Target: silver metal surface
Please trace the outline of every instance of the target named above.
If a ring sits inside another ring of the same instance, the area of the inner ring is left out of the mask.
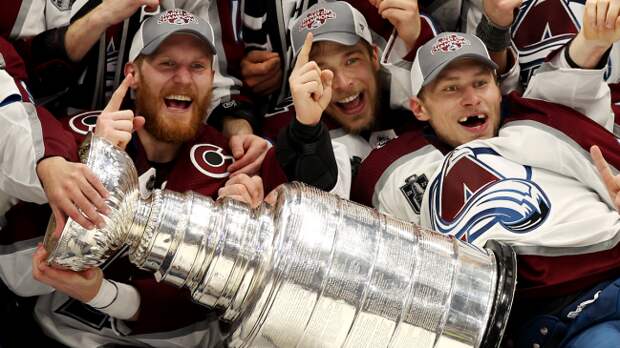
[[[135,168],[131,175],[121,175],[110,169],[115,165],[128,167],[119,154],[100,156],[96,151],[116,153],[119,149],[93,144],[87,161],[114,194],[111,203],[115,211],[108,219],[108,227],[85,234],[72,221],[66,226],[58,243],[49,235],[50,263],[76,269],[100,264],[112,250],[125,243],[130,245],[130,260],[141,268],[154,272],[157,280],[188,288],[197,302],[220,310],[223,319],[232,322],[234,331],[229,343],[234,347],[478,347],[499,345],[514,291],[514,254],[511,249],[482,250],[452,238],[388,217],[371,209],[297,183],[280,186],[277,204],[253,209],[242,203],[229,199],[214,201],[191,192],[181,193],[157,190],[145,201],[134,194],[136,184],[125,184],[125,177],[135,178]],[[501,257],[496,259],[495,250],[501,251]],[[71,245],[80,245],[75,253]]]

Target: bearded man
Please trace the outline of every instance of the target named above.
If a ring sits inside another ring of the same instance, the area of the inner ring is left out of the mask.
[[[230,177],[230,173],[244,165],[234,161],[232,152],[238,151],[253,158],[245,168],[251,172],[259,165],[267,142],[253,135],[242,136],[228,146],[228,140],[216,130],[202,123],[202,117],[209,105],[214,73],[212,65],[215,52],[213,30],[206,21],[183,10],[173,9],[147,19],[134,37],[125,71],[126,77],[103,111],[76,116],[64,121],[64,130],[53,124],[43,126],[45,157],[38,165],[37,171],[59,226],[64,226],[65,213],[86,228],[103,225],[102,215],[108,211],[104,199],[108,194],[96,177],[85,165],[76,163],[78,146],[95,123],[94,133],[127,151],[133,160],[141,177],[140,183],[154,182],[154,186],[180,192],[192,190],[210,197],[227,196],[239,198],[255,206],[263,197],[261,179],[243,173]],[[122,250],[102,267],[80,272],[73,272],[51,268],[45,263],[46,251],[39,245],[32,259],[32,274],[36,280],[49,285],[57,291],[40,297],[35,307],[35,316],[46,334],[68,346],[195,346],[210,347],[221,343],[217,322],[208,310],[194,303],[189,292],[157,283],[150,274],[139,270],[129,263]],[[135,94],[136,111],[120,108],[128,90]],[[26,233],[18,227],[26,221],[23,214],[10,225],[17,239]],[[29,232],[40,237],[45,229],[32,228]],[[253,157],[252,151],[261,152]]]

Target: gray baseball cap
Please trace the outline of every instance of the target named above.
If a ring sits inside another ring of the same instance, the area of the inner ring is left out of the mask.
[[[315,4],[302,13],[294,24],[291,31],[291,42],[294,54],[296,57],[303,45],[308,32],[312,32],[314,37],[312,42],[326,41],[330,41],[349,46],[355,45],[361,39],[372,45],[372,37],[367,23],[363,15],[356,9],[349,4],[343,1],[330,2]]]
[[[419,48],[412,66],[411,74],[412,92],[412,96],[417,96],[421,89],[433,81],[441,72],[445,68],[451,63],[459,59],[468,58],[477,60],[493,69],[497,69],[497,65],[492,61],[486,47],[482,41],[475,35],[457,32],[443,32]]]
[[[194,15],[191,13],[181,9],[170,9],[153,16],[144,21],[136,33],[132,42],[129,55],[130,63],[140,55],[148,55],[153,54],[164,40],[173,34],[182,33],[186,33],[194,35],[204,41],[212,54],[216,53],[214,45],[214,35],[213,30],[209,23],[202,18]]]

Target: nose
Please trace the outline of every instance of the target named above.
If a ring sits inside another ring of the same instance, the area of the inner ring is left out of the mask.
[[[472,86],[467,86],[463,91],[462,98],[461,102],[463,106],[476,106],[480,104],[480,98],[478,94],[478,91]]]
[[[177,69],[175,70],[174,79],[175,82],[185,84],[189,83],[191,80],[191,72],[189,67],[184,65],[179,65]]]
[[[346,90],[351,88],[353,84],[353,81],[351,77],[347,74],[342,72],[332,70],[334,73],[334,77],[332,82],[332,86],[334,90]]]

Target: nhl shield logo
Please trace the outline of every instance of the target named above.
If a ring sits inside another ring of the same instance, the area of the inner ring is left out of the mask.
[[[192,23],[197,22],[196,17],[189,12],[183,10],[175,9],[166,12],[160,15],[157,21],[157,24],[167,24],[182,25],[186,25]]]
[[[312,30],[320,27],[325,24],[328,20],[332,19],[336,19],[336,15],[331,9],[321,8],[307,14],[301,21],[299,29],[300,32],[304,30]]]
[[[447,53],[456,51],[466,46],[471,45],[470,41],[464,37],[460,35],[455,34],[451,34],[451,35],[444,37],[439,38],[436,43],[432,46],[431,51],[431,56],[438,52],[443,53]]]

